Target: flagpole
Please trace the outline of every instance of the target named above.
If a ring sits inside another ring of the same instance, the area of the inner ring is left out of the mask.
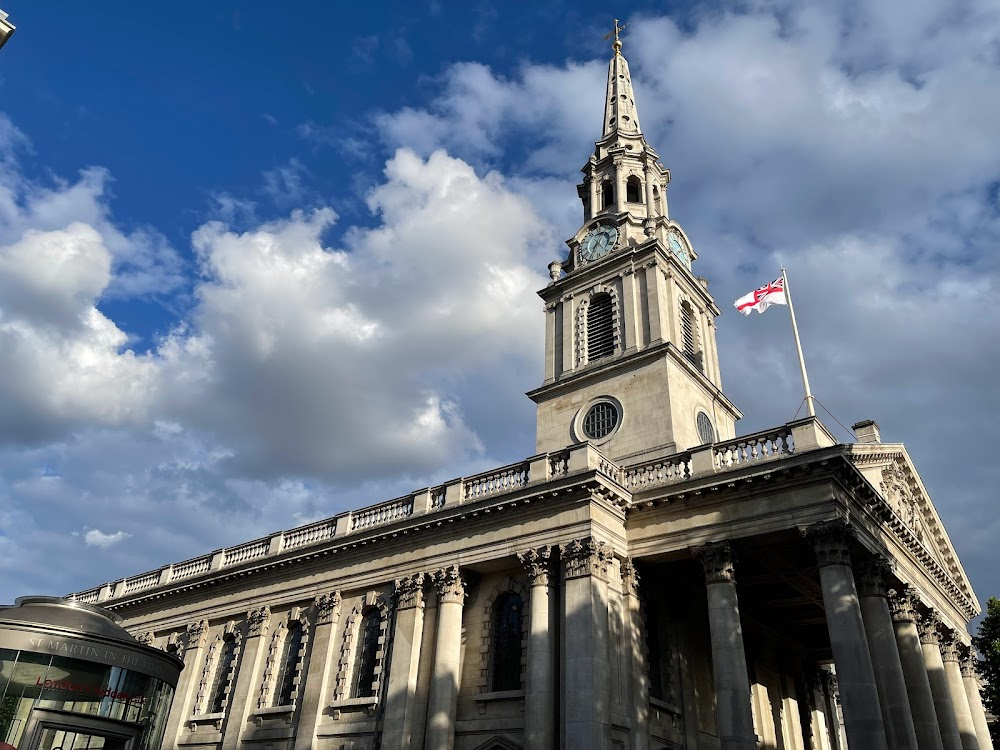
[[[811,392],[801,345],[789,286],[785,267],[781,268],[784,292],[787,299],[794,339],[797,351],[798,359],[805,392],[805,398],[807,405],[807,412],[809,417],[815,417],[816,415]]]

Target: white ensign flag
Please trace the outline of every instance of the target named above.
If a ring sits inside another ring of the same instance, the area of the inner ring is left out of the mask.
[[[780,277],[774,281],[736,300],[734,304],[737,310],[745,315],[749,315],[755,309],[761,314],[772,304],[788,305],[784,287],[784,279]]]

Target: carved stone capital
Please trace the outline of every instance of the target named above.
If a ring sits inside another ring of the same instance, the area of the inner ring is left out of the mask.
[[[548,546],[530,549],[517,555],[519,560],[527,572],[531,586],[547,586],[549,582],[552,549]]]
[[[940,632],[940,642],[939,644],[943,660],[947,662],[960,662],[960,643],[955,632],[947,628],[942,628]]]
[[[705,574],[706,584],[721,583],[735,583],[735,554],[729,542],[724,541],[705,544],[692,550],[692,554],[702,565]]]
[[[891,576],[891,567],[888,561],[881,555],[874,555],[863,558],[854,568],[854,573],[859,596],[865,597],[876,596],[887,597],[887,583]]]
[[[961,672],[963,677],[977,677],[977,671],[978,659],[975,654],[974,650],[970,648],[966,650],[961,660]]]
[[[440,603],[457,603],[462,604],[464,600],[466,587],[458,566],[453,565],[434,573],[433,580],[438,592]]]
[[[916,608],[918,601],[915,591],[908,584],[904,584],[897,589],[893,589],[888,592],[888,602],[893,621],[901,622],[916,622],[917,619]]]
[[[855,540],[854,531],[844,522],[839,520],[816,524],[803,531],[807,539],[813,546],[816,556],[818,567],[824,567],[830,565],[852,565],[851,554],[851,548]]]
[[[138,636],[136,636],[136,640],[143,645],[148,646],[152,646],[155,639],[155,635],[151,630]]]
[[[316,614],[316,625],[323,625],[333,624],[339,620],[342,600],[340,592],[336,590],[330,593],[325,593],[315,598],[313,602],[313,606]]]
[[[209,628],[209,624],[207,620],[202,620],[189,623],[186,628],[186,648],[200,648],[206,646],[207,635]]]
[[[250,610],[247,615],[248,629],[248,637],[259,637],[267,634],[271,617],[270,607],[266,605],[259,608]]]
[[[639,586],[640,580],[640,576],[636,567],[633,561],[630,557],[626,557],[620,562],[621,574],[624,593],[628,595],[639,596],[640,592]]]
[[[408,609],[418,607],[423,607],[425,603],[424,594],[424,586],[427,576],[423,573],[417,573],[417,574],[399,579],[394,582],[397,605],[398,610]]]
[[[929,610],[918,617],[917,622],[917,626],[921,643],[927,645],[940,645],[940,632],[941,620],[939,615],[934,610]]]
[[[588,537],[581,540],[574,540],[561,547],[564,575],[565,580],[591,575],[606,579],[614,556],[609,545],[603,542]]]

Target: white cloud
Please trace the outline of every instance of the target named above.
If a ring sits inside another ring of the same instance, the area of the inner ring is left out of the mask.
[[[118,531],[110,534],[103,532],[98,529],[88,529],[84,531],[84,539],[86,544],[90,546],[95,546],[102,549],[106,549],[132,536],[122,531]]]

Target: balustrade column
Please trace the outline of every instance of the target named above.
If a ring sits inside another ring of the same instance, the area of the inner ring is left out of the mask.
[[[971,648],[961,663],[962,676],[976,729],[980,750],[995,750],[990,734],[975,667],[977,659]]]
[[[258,695],[257,687],[261,684],[263,662],[268,652],[266,637],[270,626],[271,612],[267,605],[247,612],[247,636],[244,640],[241,650],[240,662],[227,709],[227,718],[224,726],[222,750],[237,750],[241,747],[243,733],[245,729],[252,704],[252,698]]]
[[[942,636],[940,647],[944,665],[944,671],[955,712],[956,721],[962,745],[965,750],[980,750],[976,729],[961,672],[959,646],[956,633],[947,630]]]
[[[529,618],[524,719],[524,750],[551,750],[554,744],[555,730],[554,648],[552,623],[551,588],[549,584],[551,548],[545,546],[518,554],[518,558],[527,571],[530,582],[530,588],[528,609]]]
[[[917,599],[912,589],[905,585],[891,592],[888,599],[899,653],[908,695],[919,750],[943,750],[943,746],[932,693],[917,627],[915,610]]]
[[[962,750],[962,743],[940,648],[940,619],[936,612],[929,611],[918,619],[917,625],[934,703],[944,750]]]
[[[424,594],[425,574],[418,574],[395,581],[396,611],[389,672],[382,746],[386,750],[401,750],[415,746],[413,735],[417,711],[417,684],[419,660],[422,641],[425,603]]]
[[[843,709],[848,745],[868,750],[887,750],[886,735],[872,661],[869,650],[851,563],[850,548],[853,542],[853,534],[844,522],[830,522],[811,527],[807,533],[816,553],[826,617]]]
[[[194,704],[204,665],[209,624],[207,620],[201,620],[187,625],[182,655],[184,665],[175,692],[175,696],[163,735],[163,743],[165,747],[177,746],[179,730],[194,711]]]
[[[901,750],[917,750],[918,744],[899,651],[897,645],[887,599],[886,581],[889,573],[889,565],[883,557],[865,559],[857,568],[857,581],[861,612],[873,666],[889,747]]]
[[[337,661],[335,654],[335,631],[340,618],[342,599],[339,591],[315,597],[312,607],[314,626],[311,634],[307,661],[302,673],[305,680],[305,690],[300,689],[301,705],[294,746],[294,750],[310,750],[316,745],[316,731],[325,706],[324,698],[328,695],[330,684],[335,677]]]
[[[606,543],[587,538],[568,543],[561,548],[564,581],[562,626],[563,630],[565,661],[563,667],[563,745],[573,750],[609,750],[611,743],[610,690],[610,666],[608,662],[608,602],[607,579],[613,559],[612,550]]]
[[[728,541],[708,544],[693,550],[693,555],[701,562],[705,573],[719,731],[720,747],[724,750],[756,750],[756,737],[753,722],[750,686],[735,581],[735,561],[733,552]]]
[[[631,740],[631,750],[646,750],[649,744],[649,671],[646,658],[646,643],[642,612],[642,598],[640,593],[639,576],[631,559],[626,558],[621,564],[622,584],[626,599],[629,628],[627,636],[629,643],[627,651],[630,657],[632,678],[631,682],[632,718],[633,723],[630,734]]]
[[[460,675],[462,618],[465,593],[465,584],[457,565],[435,572],[433,580],[438,592],[438,605],[433,672],[429,695],[425,747],[440,750],[453,750],[455,742],[455,722]]]

